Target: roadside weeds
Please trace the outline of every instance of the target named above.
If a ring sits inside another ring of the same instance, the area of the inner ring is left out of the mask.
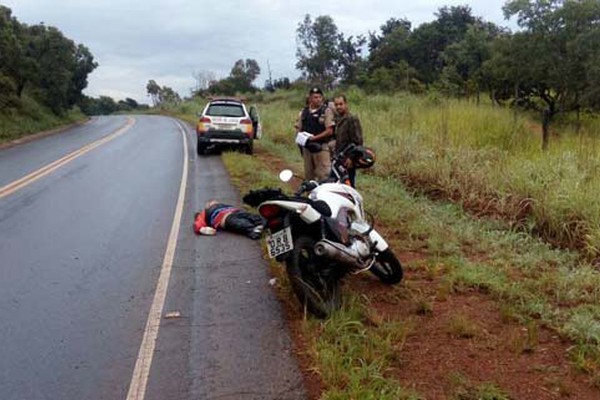
[[[83,125],[89,122],[92,118],[87,117],[83,119],[57,128],[56,128],[39,132],[37,133],[24,135],[18,138],[4,141],[0,141],[0,150],[10,148],[19,145],[27,143],[47,137],[61,133],[66,131],[72,128]]]
[[[598,398],[598,326],[600,278],[592,266],[580,265],[576,253],[555,250],[525,234],[512,231],[501,221],[478,220],[465,215],[459,207],[445,203],[436,203],[409,193],[393,180],[361,175],[358,183],[368,209],[374,213],[378,225],[407,270],[404,282],[396,287],[386,287],[366,274],[345,280],[345,309],[328,321],[315,321],[302,315],[287,285],[284,271],[274,263],[271,270],[278,279],[277,291],[283,303],[312,398],[355,398],[546,399],[568,396],[579,399]],[[262,186],[280,186],[275,172],[290,163],[260,149],[254,158],[225,153],[224,159],[234,182],[242,192]]]

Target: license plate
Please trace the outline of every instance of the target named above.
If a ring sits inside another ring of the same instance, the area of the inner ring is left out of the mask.
[[[293,242],[291,233],[291,229],[292,228],[288,227],[271,235],[266,237],[266,241],[269,255],[270,259],[293,250]]]
[[[220,130],[231,130],[235,129],[236,125],[230,124],[216,124],[216,128]]]

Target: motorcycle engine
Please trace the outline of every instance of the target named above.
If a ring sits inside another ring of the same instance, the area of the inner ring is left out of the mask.
[[[363,237],[359,236],[353,236],[351,239],[351,243],[350,248],[358,254],[360,258],[365,258],[370,255],[370,247],[366,240]]]

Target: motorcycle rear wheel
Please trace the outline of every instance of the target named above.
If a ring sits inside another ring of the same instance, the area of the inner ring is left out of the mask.
[[[341,306],[341,297],[339,277],[333,274],[331,270],[321,268],[320,260],[314,252],[315,241],[310,236],[299,236],[294,241],[294,248],[286,261],[286,271],[292,288],[296,296],[304,308],[313,315],[318,318],[326,318],[335,310]]]
[[[379,278],[381,282],[391,285],[398,283],[403,279],[403,269],[399,261],[391,249],[388,248],[377,256],[376,261],[370,269],[373,274]]]

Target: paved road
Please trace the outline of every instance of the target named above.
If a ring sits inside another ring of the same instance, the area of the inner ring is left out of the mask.
[[[0,151],[0,399],[123,399],[127,397],[168,244],[183,174],[184,139],[175,120],[156,116],[102,117],[64,133]],[[302,383],[277,301],[268,286],[268,276],[258,243],[225,232],[213,237],[196,237],[191,230],[192,214],[211,198],[239,204],[239,195],[231,186],[219,156],[195,157],[193,135],[187,128],[189,168],[182,221],[162,315],[170,311],[179,311],[182,317],[173,319],[161,318],[145,391],[145,399],[304,399]],[[62,164],[16,190],[6,190],[7,185],[65,156],[72,155]],[[90,149],[86,146],[104,138],[112,139]]]

